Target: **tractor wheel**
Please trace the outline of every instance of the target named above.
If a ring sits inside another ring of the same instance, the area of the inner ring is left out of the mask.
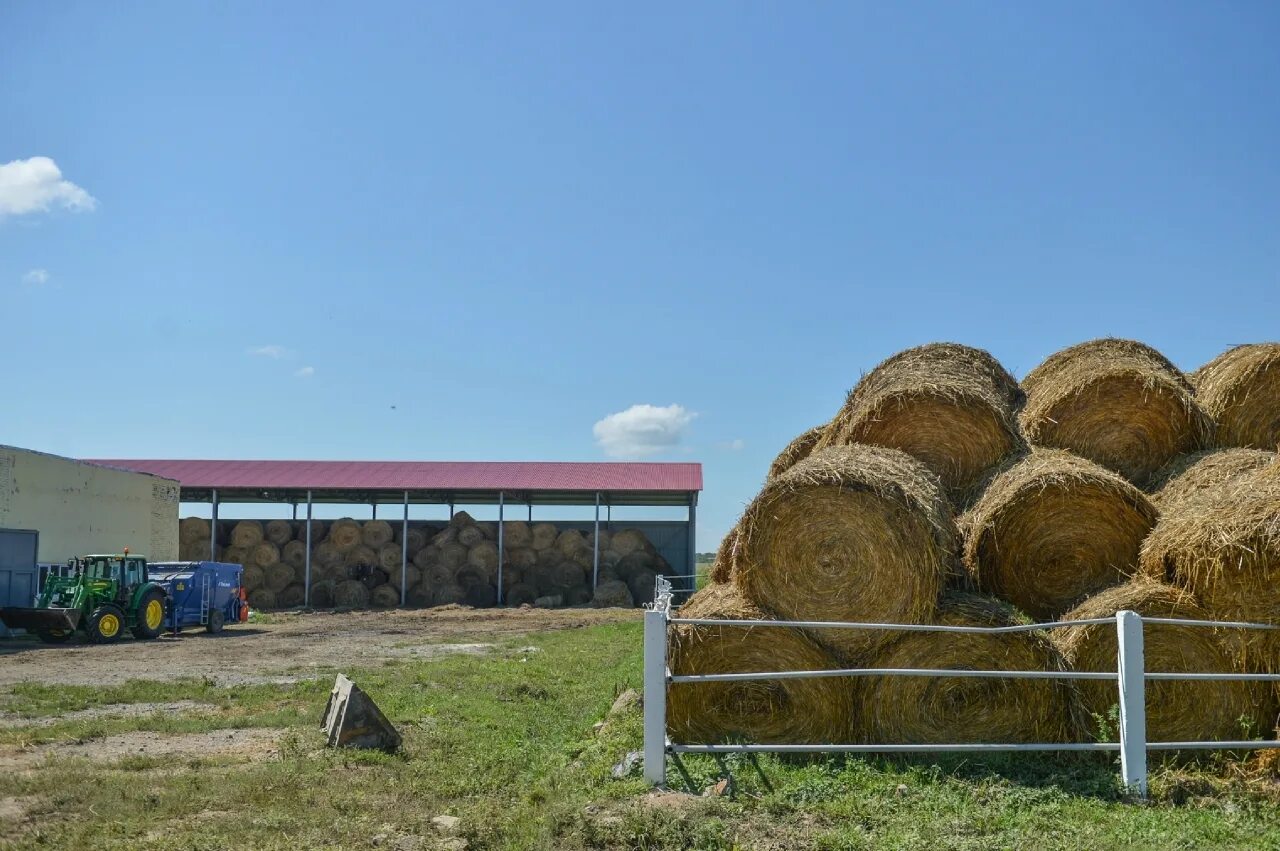
[[[207,631],[212,634],[220,633],[223,629],[225,621],[224,613],[219,609],[211,609],[207,626]]]
[[[38,637],[43,643],[54,644],[59,644],[67,642],[73,634],[72,630],[52,629],[38,631]]]
[[[111,604],[105,604],[94,610],[90,616],[85,626],[86,633],[91,643],[109,643],[119,639],[124,629],[125,621],[125,614],[118,606]]]
[[[144,596],[138,605],[135,615],[135,623],[131,631],[136,639],[153,639],[159,636],[163,629],[164,611],[164,601],[162,592],[153,590]]]

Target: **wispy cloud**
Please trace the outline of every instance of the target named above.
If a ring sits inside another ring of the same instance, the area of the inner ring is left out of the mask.
[[[22,281],[25,285],[38,287],[47,284],[50,279],[50,274],[46,269],[40,268],[36,268],[28,271],[22,276]]]
[[[722,442],[716,445],[719,449],[730,451],[741,451],[746,448],[746,443],[744,439],[738,438],[730,441]]]
[[[50,157],[38,156],[23,160],[13,160],[0,166],[0,218],[47,212],[56,206],[75,212],[87,212],[96,208],[97,202],[87,191],[70,181],[64,180],[60,169]]]
[[[262,346],[249,348],[247,353],[251,355],[278,359],[291,355],[290,350],[278,344],[270,344]]]
[[[305,366],[295,371],[294,375],[300,378],[311,378],[315,373],[315,369],[311,366]]]
[[[677,404],[661,407],[638,403],[623,411],[610,414],[594,424],[593,433],[598,443],[607,455],[620,458],[639,458],[671,451],[678,447],[696,414]]]

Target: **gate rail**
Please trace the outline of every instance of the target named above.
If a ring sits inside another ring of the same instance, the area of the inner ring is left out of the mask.
[[[1113,617],[995,627],[808,621],[729,620],[672,617],[672,584],[659,576],[653,603],[646,608],[644,619],[644,775],[652,785],[665,786],[667,754],[692,753],[918,753],[1024,751],[1120,751],[1123,785],[1145,798],[1147,791],[1147,752],[1154,750],[1230,750],[1280,748],[1280,740],[1148,742],[1146,734],[1145,681],[1280,681],[1280,674],[1209,672],[1145,672],[1144,667],[1143,628],[1145,623],[1257,630],[1280,630],[1280,625],[1141,616],[1131,611],[1120,611]],[[785,744],[704,744],[671,742],[666,731],[666,695],[671,684],[862,676],[904,676],[1084,680],[1116,680],[1119,709],[1119,742],[1056,743],[851,744],[829,743]],[[673,624],[749,628],[759,626],[810,629],[861,629],[918,632],[1003,634],[1090,625],[1115,624],[1118,643],[1116,672],[1064,671],[854,668],[689,675],[673,675],[668,668],[668,632]]]

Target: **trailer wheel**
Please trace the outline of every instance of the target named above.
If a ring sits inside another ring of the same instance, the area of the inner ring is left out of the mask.
[[[153,639],[159,636],[163,629],[164,609],[164,598],[161,592],[152,589],[139,603],[135,615],[135,623],[132,629],[132,633],[136,639]]]
[[[86,632],[91,643],[106,643],[115,641],[119,639],[124,629],[125,619],[124,613],[119,607],[112,604],[105,604],[94,611],[90,616],[86,625]]]
[[[209,615],[209,620],[207,626],[207,631],[212,634],[220,633],[223,629],[225,621],[224,613],[219,609],[211,609]]]
[[[67,642],[73,634],[70,630],[53,629],[51,630],[42,630],[38,631],[38,637],[43,643],[54,644],[59,644]]]

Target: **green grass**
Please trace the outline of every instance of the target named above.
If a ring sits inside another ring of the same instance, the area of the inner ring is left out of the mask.
[[[203,706],[171,717],[100,718],[0,731],[6,744],[79,740],[131,729],[189,732],[240,726],[283,727],[280,760],[249,763],[231,756],[165,758],[131,756],[110,765],[60,757],[30,772],[0,773],[0,796],[28,801],[29,821],[21,830],[0,820],[0,847],[73,849],[332,848],[412,847],[416,836],[433,848],[435,814],[457,815],[470,849],[991,848],[1203,848],[1280,849],[1280,795],[1274,781],[1248,780],[1234,767],[1156,772],[1151,805],[1129,802],[1117,786],[1111,757],[1093,756],[926,760],[760,760],[769,788],[742,759],[727,762],[738,785],[734,798],[651,797],[639,776],[613,781],[610,766],[641,744],[638,710],[613,719],[598,736],[592,729],[620,690],[640,683],[640,624],[630,623],[519,637],[488,655],[411,660],[350,672],[405,734],[405,752],[395,756],[326,750],[317,729],[329,682],[223,688],[204,682],[136,682],[105,689],[25,685],[12,690],[5,711],[35,718],[115,703],[195,700]],[[720,778],[723,769],[709,758],[686,761],[698,791]]]

